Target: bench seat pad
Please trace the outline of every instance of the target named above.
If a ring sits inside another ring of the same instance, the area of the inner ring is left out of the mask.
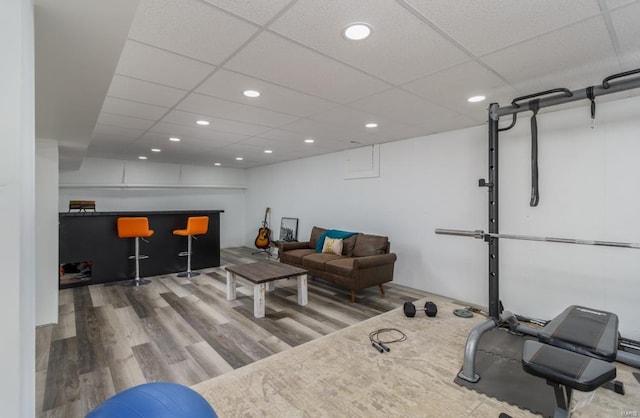
[[[524,343],[523,349],[522,362],[524,370],[533,375],[585,392],[593,391],[605,383],[616,378],[616,369],[611,363],[566,350],[541,343],[536,341],[529,340]]]

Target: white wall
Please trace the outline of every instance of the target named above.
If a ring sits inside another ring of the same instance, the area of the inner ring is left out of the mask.
[[[2,373],[0,380],[0,406],[4,417],[33,417],[35,412],[35,326],[34,301],[35,297],[34,238],[34,107],[33,18],[33,4],[27,0],[8,0],[0,3],[0,49],[2,56],[0,67],[0,129],[3,137],[0,161],[0,264],[3,268],[3,277],[0,283],[0,316],[2,323],[3,342],[0,346],[0,369]]]
[[[79,170],[62,170],[60,174],[59,211],[67,212],[69,200],[96,200],[97,211],[148,211],[171,210],[225,210],[220,216],[221,248],[243,245],[245,213],[245,193],[246,183],[244,170],[219,167],[208,167],[155,163],[147,161],[136,162],[93,158],[85,158]]]
[[[306,239],[313,225],[386,235],[390,237],[392,250],[398,254],[394,281],[401,284],[484,305],[488,303],[487,245],[479,240],[434,234],[434,228],[487,230],[487,190],[477,186],[477,179],[487,177],[487,127],[480,127],[385,144],[380,147],[380,178],[343,180],[343,152],[252,169],[248,171],[247,209],[245,243],[251,245],[267,205],[272,209],[271,228],[277,232],[281,216],[300,218],[300,240]],[[501,134],[500,167],[500,232],[615,241],[640,242],[640,228],[635,220],[640,208],[640,196],[635,191],[640,172],[640,142],[637,137],[640,130],[640,97],[599,104],[596,130],[590,130],[587,104],[580,108],[539,115],[539,157],[541,198],[538,208],[529,208],[530,180],[530,148],[529,115],[523,115],[515,129]],[[640,325],[637,321],[637,297],[640,293],[640,250],[501,240],[501,298],[506,308],[520,314],[549,319],[571,304],[582,304],[619,313],[623,336],[640,339]]]
[[[58,322],[58,271],[59,267],[58,258],[58,147],[57,141],[48,139],[37,139],[36,144],[36,178],[35,182],[36,198],[35,229],[36,243],[35,251],[36,293],[35,297],[36,303],[36,326]]]

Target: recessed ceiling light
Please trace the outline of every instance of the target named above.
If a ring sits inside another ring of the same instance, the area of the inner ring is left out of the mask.
[[[251,98],[256,98],[260,96],[262,94],[258,91],[254,90],[245,90],[243,93],[244,96]]]
[[[274,151],[268,149],[263,151],[265,152],[263,153],[270,154]]]
[[[485,96],[479,95],[477,96],[473,96],[467,99],[469,103],[470,102],[472,103],[484,101],[486,98]]]
[[[315,142],[314,139],[308,138],[303,141],[306,143],[313,143]]]
[[[170,137],[169,140],[173,142],[180,142],[181,140],[180,138],[174,137]]]
[[[218,162],[214,163],[214,166],[221,166],[222,164]]]
[[[145,156],[139,156],[138,158],[142,160],[146,160],[148,158]]]
[[[374,128],[378,127],[378,124],[376,123],[368,123],[364,126],[367,128]]]
[[[161,149],[157,148],[152,148],[151,151],[154,152],[161,152]]]
[[[243,157],[236,157],[235,159],[238,161],[242,161],[243,159]]]
[[[196,121],[196,124],[203,126],[207,126],[210,125],[210,122],[205,120],[200,120]]]
[[[368,24],[364,23],[353,23],[346,27],[343,33],[346,38],[352,40],[362,40],[368,37],[371,33],[372,29]]]

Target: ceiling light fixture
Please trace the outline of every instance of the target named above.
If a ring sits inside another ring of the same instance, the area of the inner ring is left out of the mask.
[[[308,138],[303,141],[306,143],[313,143],[315,142],[314,139]]]
[[[139,156],[138,158],[141,160],[145,160],[148,158],[145,156]]]
[[[173,142],[180,142],[181,140],[180,138],[174,137],[170,137],[169,140]]]
[[[214,163],[214,166],[221,166],[222,164],[218,162]]]
[[[235,159],[238,161],[242,161],[243,159],[243,157],[236,157]]]
[[[273,153],[273,151],[268,149],[263,151],[265,152],[263,153],[269,154]]]
[[[486,98],[485,96],[479,95],[477,96],[473,96],[467,99],[468,102],[473,103],[484,101]]]
[[[152,148],[151,151],[154,152],[161,152],[161,149],[157,148]]]
[[[378,127],[378,124],[376,123],[368,123],[364,126],[367,128],[374,128]]]
[[[262,94],[258,91],[254,90],[245,90],[243,93],[244,96],[251,98],[256,98],[260,96]]]
[[[372,30],[371,26],[365,23],[353,23],[346,27],[343,33],[346,38],[350,40],[362,40],[370,36]]]
[[[196,121],[196,124],[203,126],[207,126],[210,125],[210,122],[205,120],[200,120]]]

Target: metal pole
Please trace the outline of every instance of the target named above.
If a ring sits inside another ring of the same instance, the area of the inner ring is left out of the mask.
[[[499,152],[499,130],[498,126],[499,118],[492,118],[491,115],[499,110],[499,105],[496,103],[491,103],[489,110],[488,135],[488,163],[489,167],[488,174],[489,180],[488,185],[488,215],[489,233],[499,233],[499,174],[498,165],[499,161],[498,156]],[[490,239],[488,242],[488,264],[489,286],[489,316],[496,321],[500,321],[500,315],[499,308],[500,304],[499,293],[499,239]]]
[[[557,95],[536,99],[539,109],[581,100],[589,99],[586,88],[571,91],[571,96],[563,95]],[[606,88],[601,85],[593,86],[593,98],[600,96],[619,92],[637,88],[640,88],[640,77],[635,77],[623,80],[619,80],[611,84]],[[530,106],[530,102],[524,102],[518,106],[512,105],[494,109],[493,118],[499,119],[500,116],[510,115],[517,113],[534,110]]]
[[[436,229],[434,233],[438,234],[471,237],[478,239],[507,239],[533,241],[560,243],[584,245],[602,246],[626,248],[640,249],[640,243],[618,242],[580,239],[549,237],[494,233],[484,233],[484,231],[478,230],[471,231],[463,230],[440,229]]]

